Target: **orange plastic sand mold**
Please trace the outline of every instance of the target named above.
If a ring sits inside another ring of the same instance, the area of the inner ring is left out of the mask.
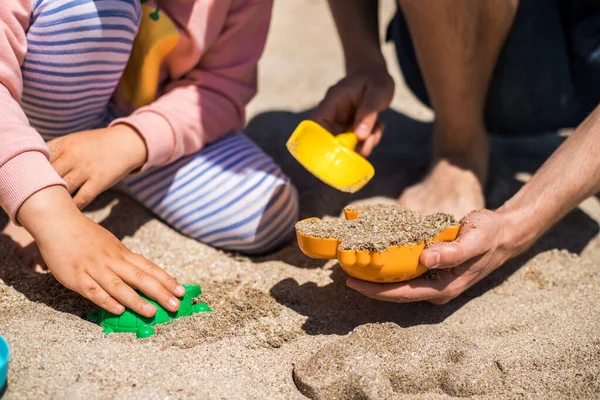
[[[319,238],[303,234],[297,230],[297,238],[299,246],[303,253],[312,258],[327,259],[337,259],[345,272],[351,276],[365,281],[389,283],[409,280],[424,274],[428,270],[419,263],[419,257],[425,246],[425,242],[411,244],[399,246],[391,246],[382,251],[344,250],[339,248],[340,240],[332,238]],[[459,224],[445,229],[429,242],[446,242],[455,240],[459,231]],[[346,220],[356,219],[361,212],[352,210],[344,210]]]

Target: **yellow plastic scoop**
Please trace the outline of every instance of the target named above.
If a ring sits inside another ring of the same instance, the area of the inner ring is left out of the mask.
[[[325,183],[341,191],[353,193],[359,190],[372,179],[375,172],[373,166],[364,158],[354,151],[358,141],[355,133],[345,133],[335,136],[314,121],[306,120],[299,124],[287,143],[287,147],[292,156],[310,172]]]

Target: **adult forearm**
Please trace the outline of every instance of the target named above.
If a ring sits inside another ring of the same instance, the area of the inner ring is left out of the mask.
[[[346,67],[348,71],[366,64],[381,63],[385,63],[381,50],[379,36],[379,20],[378,18],[379,0],[329,0],[329,4],[336,24],[344,52]]]
[[[518,249],[524,250],[554,224],[582,201],[588,197],[600,191],[600,107],[598,107],[555,152],[513,198],[508,201],[497,211],[505,216],[509,227],[507,235]]]

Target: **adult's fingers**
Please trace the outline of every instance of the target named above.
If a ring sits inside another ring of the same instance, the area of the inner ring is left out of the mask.
[[[78,281],[77,290],[79,293],[100,307],[114,314],[120,315],[125,311],[125,307],[103,289],[93,278],[88,275],[86,275]]]
[[[116,274],[109,268],[102,267],[90,271],[89,274],[106,292],[121,304],[129,308],[139,314],[148,317],[152,317],[156,312],[156,308],[151,304],[144,300],[128,285]]]
[[[349,278],[346,283],[351,288],[358,291],[368,297],[384,301],[403,303],[422,301],[428,301],[439,304],[447,302],[458,295],[460,292],[456,285],[446,279],[430,280],[422,278],[418,278],[407,282],[393,283],[375,283],[363,281],[353,278]]]
[[[344,119],[338,114],[345,114],[342,112],[346,109],[346,113],[350,115],[350,110],[352,105],[345,90],[337,85],[328,90],[325,96],[311,115],[311,119],[332,132],[334,132],[334,126],[340,119]]]
[[[125,258],[131,263],[147,273],[153,277],[171,293],[179,298],[185,294],[185,289],[179,282],[158,266],[149,260],[142,256],[134,253],[131,253]]]
[[[361,80],[353,79],[344,79],[335,85],[329,88],[323,99],[312,114],[311,119],[320,124],[333,133],[338,134],[349,130],[353,128],[352,123],[353,123],[356,110],[361,98],[363,89],[363,84]]]
[[[382,137],[385,126],[384,121],[377,121],[373,130],[373,132],[361,145],[359,150],[360,154],[364,156],[364,157],[368,157],[376,146],[378,145]]]
[[[421,253],[420,258],[421,264],[430,269],[439,269],[456,267],[483,254],[493,246],[493,239],[488,238],[483,228],[478,230],[463,226],[457,239],[453,242],[436,244],[426,249]]]
[[[353,127],[354,131],[360,140],[365,140],[374,132],[378,118],[378,113],[388,106],[383,104],[380,91],[367,85],[363,90],[354,118]]]

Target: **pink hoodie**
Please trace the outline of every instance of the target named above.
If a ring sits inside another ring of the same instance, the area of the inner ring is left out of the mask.
[[[145,141],[148,149],[148,161],[144,168],[164,165],[199,150],[230,132],[241,129],[245,122],[245,106],[256,93],[256,65],[264,47],[272,8],[272,0],[160,0],[161,12],[168,18],[159,19],[164,32],[157,38],[155,32],[151,34],[141,25],[138,35],[139,46],[135,46],[121,83],[114,94],[114,103],[128,116],[117,120],[113,124],[124,123],[136,128]],[[38,191],[53,185],[65,185],[48,160],[48,149],[40,135],[29,124],[27,118],[19,105],[22,93],[21,66],[27,51],[26,34],[32,9],[31,0],[6,0],[0,8],[0,204],[13,220],[24,201]],[[143,7],[155,7],[154,1],[147,1]]]

